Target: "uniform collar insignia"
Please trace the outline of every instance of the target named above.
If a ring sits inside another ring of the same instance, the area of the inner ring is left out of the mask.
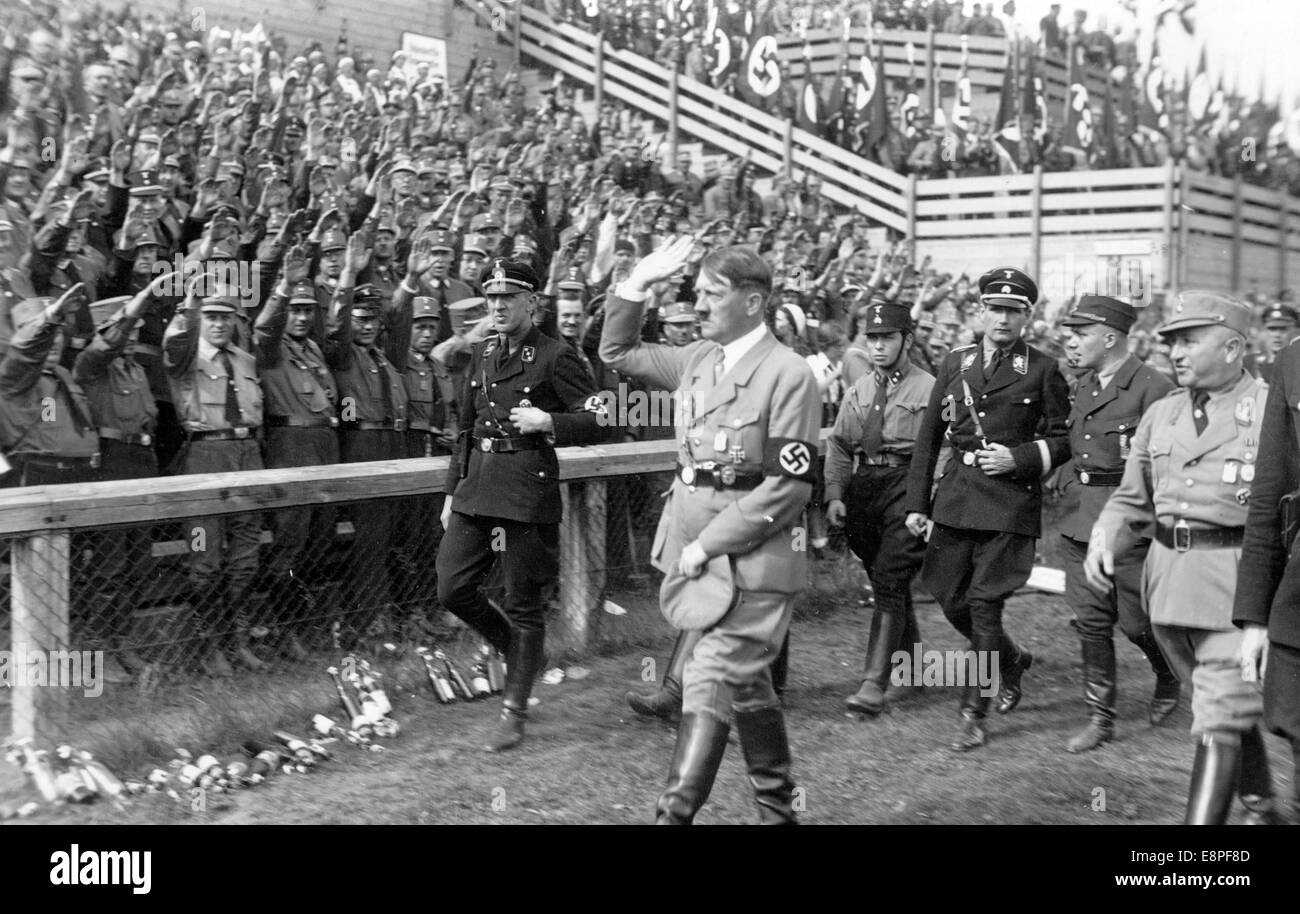
[[[531,363],[535,361],[535,348],[531,346],[524,346],[522,349],[522,360],[526,363]]]

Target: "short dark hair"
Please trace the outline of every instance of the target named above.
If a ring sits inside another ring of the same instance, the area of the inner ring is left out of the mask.
[[[773,281],[770,267],[758,254],[746,247],[731,246],[714,251],[703,258],[700,265],[701,273],[707,272],[714,276],[728,281],[733,289],[760,293],[766,298],[771,295]]]

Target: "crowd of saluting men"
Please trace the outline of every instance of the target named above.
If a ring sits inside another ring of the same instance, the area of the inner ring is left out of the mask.
[[[529,109],[515,77],[482,60],[455,86],[394,58],[387,72],[315,49],[295,58],[258,41],[203,42],[128,16],[51,14],[62,35],[9,20],[0,71],[6,144],[0,156],[0,437],[7,487],[449,455],[448,494],[392,512],[379,503],[354,506],[355,541],[381,556],[406,536],[443,536],[428,586],[509,661],[502,718],[488,748],[510,749],[522,742],[532,680],[544,664],[544,601],[558,574],[558,446],[649,436],[677,439],[679,464],[650,557],[664,573],[663,611],[682,631],[659,690],[627,697],[638,713],[682,719],[659,820],[688,822],[707,797],[731,727],[736,726],[764,821],[793,821],[791,760],[774,676],[807,560],[787,536],[808,515],[814,552],[842,525],[874,588],[862,681],[846,707],[870,717],[885,707],[893,651],[920,641],[911,599],[918,576],[974,650],[998,659],[999,691],[965,690],[954,751],[983,748],[990,711],[1013,712],[1034,659],[1002,626],[1003,602],[1029,578],[1046,487],[1079,489],[1078,509],[1064,525],[1068,597],[1081,639],[1087,721],[1065,748],[1085,752],[1116,738],[1116,623],[1156,673],[1149,720],[1161,724],[1190,688],[1196,749],[1187,821],[1224,821],[1234,794],[1258,822],[1278,819],[1261,728],[1300,738],[1300,625],[1292,616],[1282,497],[1294,489],[1297,314],[1286,299],[1261,310],[1216,294],[1183,292],[1145,334],[1130,303],[1083,295],[1055,326],[1032,319],[1040,296],[1033,278],[1011,266],[959,278],[937,273],[905,241],[873,251],[865,219],[838,219],[813,182],[779,175],[764,198],[745,159],[699,174],[692,161],[648,162],[626,116],[611,108],[587,126],[559,80]],[[191,601],[212,639],[202,663],[213,676],[264,663],[250,648],[246,597],[262,565],[260,516],[202,519],[208,545],[189,562]],[[301,567],[314,548],[310,508],[277,513],[269,568],[279,602],[301,604]],[[104,628],[118,634],[131,610],[130,567],[137,532],[106,540],[95,580]],[[682,391],[672,426],[612,427],[601,390]],[[386,562],[360,559],[345,574],[348,606],[389,602]],[[509,542],[497,559],[502,599],[483,598],[497,529]],[[281,648],[302,654],[298,630],[283,626]],[[817,471],[818,429],[830,425],[824,469]]]

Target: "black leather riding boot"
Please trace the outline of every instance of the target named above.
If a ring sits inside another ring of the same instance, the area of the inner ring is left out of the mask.
[[[1242,746],[1237,739],[1211,732],[1202,735],[1198,743],[1192,773],[1184,825],[1221,825],[1226,823],[1238,774]]]
[[[678,729],[678,738],[666,786],[658,801],[656,809],[656,825],[689,825],[709,795],[727,745],[729,725],[708,714],[684,714]]]
[[[1112,639],[1084,639],[1081,644],[1084,667],[1084,698],[1089,710],[1090,719],[1088,725],[1068,741],[1067,750],[1072,753],[1086,752],[1095,749],[1113,738],[1114,732],[1116,693],[1116,658]]]
[[[869,624],[863,681],[857,693],[845,700],[849,710],[872,715],[878,714],[883,710],[885,696],[889,684],[892,656],[898,648],[907,628],[905,602],[901,591],[882,587],[876,591],[876,604]]]
[[[649,694],[633,691],[626,692],[626,701],[635,712],[644,716],[656,717],[666,720],[672,720],[680,716],[682,697],[682,678],[685,665],[702,633],[694,630],[684,630],[678,634],[666,671],[659,688]]]
[[[979,682],[968,681],[964,689],[961,707],[962,726],[957,737],[950,746],[953,750],[962,752],[974,750],[984,745],[987,740],[987,732],[985,722],[992,700],[991,696],[985,695],[983,688]],[[975,635],[971,641],[971,650],[975,651],[977,656],[976,669],[987,669],[987,664],[978,662],[978,657],[990,655],[997,650],[1000,642],[996,635]]]
[[[1280,818],[1275,806],[1271,773],[1263,735],[1258,725],[1242,735],[1240,770],[1238,782],[1238,795],[1247,812],[1244,824],[1259,825],[1269,825],[1280,824]]]
[[[999,657],[1001,669],[1001,686],[997,698],[996,711],[1001,714],[1008,714],[1017,707],[1022,697],[1021,681],[1024,673],[1032,666],[1034,658],[1032,653],[1016,645],[1009,636],[1004,633],[999,643]]]
[[[790,634],[788,629],[781,648],[771,667],[771,673],[773,688],[778,697],[783,696],[787,683],[788,675],[790,640]]]
[[[510,640],[501,716],[495,733],[485,748],[489,751],[506,751],[518,745],[524,739],[524,724],[527,718],[528,702],[535,677],[543,663],[545,630],[526,630],[512,629]]]
[[[790,774],[791,758],[782,709],[778,706],[735,713],[735,723],[760,815],[760,824],[797,824],[793,804],[794,784]]]
[[[1133,643],[1143,652],[1151,666],[1156,678],[1154,692],[1149,707],[1149,721],[1155,727],[1164,722],[1178,707],[1181,696],[1181,683],[1166,660],[1151,629],[1147,628],[1138,638],[1133,639]]]

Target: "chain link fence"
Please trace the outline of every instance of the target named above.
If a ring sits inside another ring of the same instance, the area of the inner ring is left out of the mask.
[[[469,668],[481,640],[438,606],[435,559],[441,538],[441,493],[339,501],[332,485],[329,503],[9,536],[0,540],[0,650],[8,648],[7,680],[0,689],[0,726],[46,749],[67,741],[126,767],[180,745],[226,740],[230,733],[276,725],[295,727],[338,702],[326,670],[350,653],[374,659],[395,684],[428,689],[416,647],[443,647],[456,664]],[[547,600],[551,657],[571,660],[608,646],[600,623],[632,594],[653,602],[658,580],[647,559],[671,473],[653,472],[575,479],[562,485],[565,507],[559,584]],[[502,590],[494,568],[483,585],[489,599],[500,599]],[[141,499],[152,485],[166,485],[167,479],[140,482]]]

